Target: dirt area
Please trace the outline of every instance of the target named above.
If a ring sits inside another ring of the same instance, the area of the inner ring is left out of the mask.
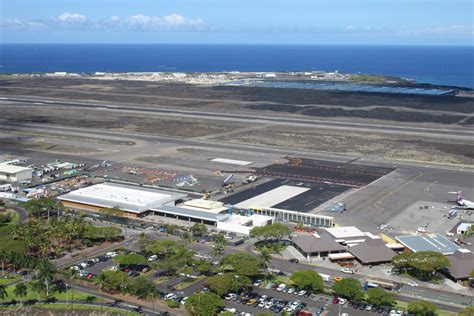
[[[57,109],[30,107],[22,107],[20,112],[17,107],[11,106],[2,106],[2,119],[18,122],[25,122],[51,124],[73,127],[103,129],[131,132],[136,132],[157,135],[188,137],[196,137],[231,131],[237,129],[245,127],[245,125],[236,123],[179,118],[174,118],[150,114],[127,114],[119,112],[92,110],[78,110]]]
[[[125,141],[108,139],[100,138],[96,138],[80,136],[65,135],[46,133],[37,132],[33,133],[32,132],[22,131],[21,133],[14,131],[7,130],[6,133],[9,135],[13,135],[24,138],[25,137],[49,138],[56,139],[89,143],[94,144],[118,145],[125,146],[133,146],[137,144],[133,141]],[[0,130],[2,132],[4,130]]]
[[[217,137],[216,140],[239,143],[288,148],[294,150],[301,149],[340,153],[363,156],[376,156],[401,160],[424,161],[435,163],[472,165],[474,161],[474,144],[467,142],[455,142],[444,139],[426,141],[421,139],[415,140],[409,137],[384,135],[373,133],[361,133],[303,128],[268,127],[256,131],[236,133],[228,136]]]
[[[139,81],[116,81],[64,78],[1,78],[0,83],[0,95],[21,95],[101,102],[114,102],[125,103],[131,106],[168,107],[182,107],[186,108],[256,113],[260,112],[264,115],[293,115],[308,118],[337,118],[367,120],[395,121],[407,124],[457,124],[467,127],[474,126],[474,99],[468,97],[412,95],[373,93],[324,91],[295,89],[284,89],[249,87],[200,86],[175,83],[171,84],[155,83]]]
[[[70,145],[56,144],[48,142],[44,142],[40,140],[32,140],[4,139],[0,138],[0,147],[4,146],[9,147],[26,148],[34,150],[46,151],[66,153],[86,153],[99,152],[99,150],[93,148],[76,146]]]

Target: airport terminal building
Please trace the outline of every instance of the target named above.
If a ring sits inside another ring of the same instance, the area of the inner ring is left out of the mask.
[[[190,200],[187,194],[145,187],[112,183],[101,183],[73,191],[57,198],[68,208],[99,213],[105,208],[115,208],[123,212],[121,216],[131,218],[138,218],[152,215],[192,222],[201,223],[214,226],[219,230],[227,231],[247,235],[253,227],[266,225],[274,222],[272,217],[256,214],[238,215],[231,212],[220,202],[200,199]]]

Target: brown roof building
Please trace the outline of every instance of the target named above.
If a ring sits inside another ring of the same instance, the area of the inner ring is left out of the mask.
[[[458,249],[454,254],[448,257],[449,263],[450,261],[450,266],[447,270],[447,272],[452,279],[456,280],[463,280],[468,279],[471,273],[474,269],[474,253],[467,249]]]
[[[316,235],[305,233],[296,233],[291,235],[291,239],[294,247],[301,253],[306,257],[327,257],[331,253],[336,253],[345,252],[346,248],[335,241],[333,239],[330,235],[322,231],[320,235]]]
[[[384,263],[391,262],[391,260],[396,254],[392,249],[388,248],[380,237],[375,236],[367,238],[364,242],[348,248],[348,252],[350,252],[357,260],[363,264],[379,264]]]

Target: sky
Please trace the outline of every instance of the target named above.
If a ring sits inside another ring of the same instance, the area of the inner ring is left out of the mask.
[[[40,0],[0,0],[0,42],[5,43],[192,43],[215,44],[340,44],[375,45],[473,45],[473,0],[467,0]]]

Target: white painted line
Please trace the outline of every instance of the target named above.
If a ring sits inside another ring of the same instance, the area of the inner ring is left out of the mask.
[[[256,196],[247,200],[240,202],[234,206],[241,208],[260,207],[271,207],[289,199],[290,199],[307,191],[311,189],[309,188],[284,185],[279,187]]]
[[[221,163],[238,165],[243,166],[249,165],[253,163],[254,162],[238,160],[222,158],[214,158],[209,161]]]

